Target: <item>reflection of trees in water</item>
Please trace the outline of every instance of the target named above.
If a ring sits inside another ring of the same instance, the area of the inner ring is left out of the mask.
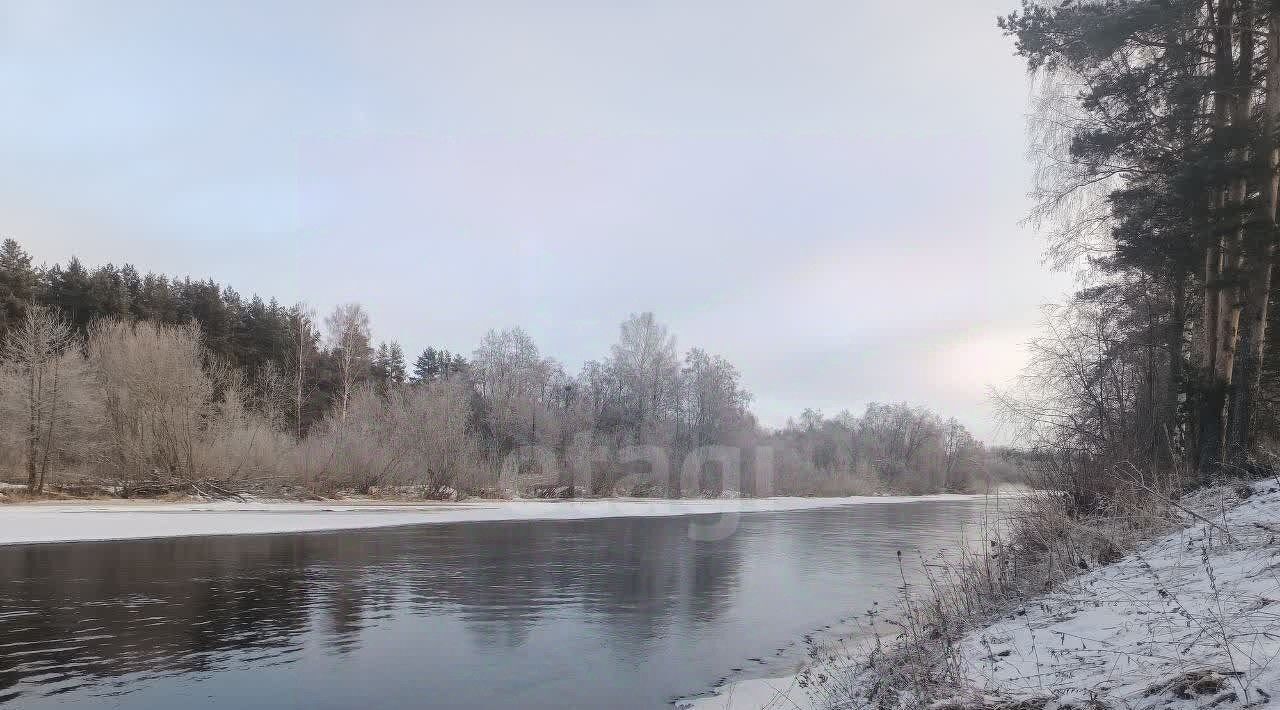
[[[307,635],[315,634],[332,653],[357,650],[362,630],[381,619],[455,611],[480,644],[523,645],[533,627],[547,615],[568,608],[606,629],[615,653],[643,655],[646,643],[675,624],[697,623],[722,614],[738,584],[741,548],[737,535],[717,543],[695,543],[687,538],[687,518],[631,519],[586,521],[490,523],[327,534],[47,545],[0,549],[0,701],[27,679],[42,692],[69,691],[133,674],[128,681],[297,658]]]
[[[281,549],[281,539],[264,539],[255,546],[254,564],[263,573],[253,578],[237,575],[247,561],[228,554],[218,558],[208,556],[208,546],[190,541],[159,543],[37,546],[0,551],[0,642],[8,646],[0,661],[0,687],[12,688],[24,678],[51,672],[59,675],[40,679],[50,689],[65,689],[100,678],[136,673],[150,676],[218,669],[220,655],[232,649],[250,651],[259,656],[288,648],[289,640],[306,626],[305,584],[295,571],[269,564],[292,556],[290,549]]]
[[[336,572],[335,577],[319,595],[320,599],[318,603],[324,608],[324,618],[326,637],[326,644],[333,652],[346,653],[357,647],[360,632],[363,626],[364,607],[366,590],[360,582],[358,570],[341,570]]]
[[[449,562],[432,568],[433,575],[412,581],[414,603],[420,607],[456,606],[479,643],[515,646],[524,642],[533,626],[557,607],[568,604],[582,611],[588,621],[601,621],[611,629],[611,647],[655,636],[676,621],[688,596],[710,595],[723,600],[737,583],[739,547],[732,538],[696,553],[684,520],[623,518],[606,520],[548,523],[512,523],[458,527],[450,537],[435,541],[443,546],[432,554]],[[721,559],[714,571],[707,566],[712,556]]]
[[[901,551],[904,571],[911,584],[924,582],[921,557],[931,564],[954,558],[962,551],[964,541],[972,548],[981,548],[983,508],[965,501],[936,501],[928,503],[870,503],[843,508],[822,510],[801,516],[770,516],[774,524],[787,528],[792,533],[769,535],[768,539],[783,547],[784,555],[804,571],[833,576],[846,581],[872,583],[874,588],[897,590],[901,582],[898,577],[896,552]],[[832,555],[832,550],[856,550],[858,554]],[[882,574],[887,564],[894,569],[888,577]]]

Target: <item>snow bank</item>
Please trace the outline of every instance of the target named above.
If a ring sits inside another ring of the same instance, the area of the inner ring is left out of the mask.
[[[982,496],[935,495],[914,497],[778,498],[718,500],[667,500],[621,499],[574,501],[488,501],[469,503],[410,504],[234,502],[177,504],[94,502],[0,505],[0,545],[191,536],[310,532],[444,523],[523,520],[564,520],[621,517],[653,517],[721,513],[743,513],[797,510],[871,503],[900,503],[931,500],[967,500]]]
[[[1082,574],[1061,589],[1012,612],[1007,617],[962,639],[956,655],[964,682],[953,697],[936,701],[931,707],[941,710],[969,708],[1123,708],[1135,710],[1254,707],[1267,704],[1280,690],[1280,481],[1252,485],[1243,500],[1228,487],[1205,491],[1182,504],[1200,517],[1187,516],[1190,525],[1111,565]],[[821,707],[800,685],[800,675],[726,685],[716,696],[688,701],[680,706],[697,710],[784,708],[806,710]],[[848,691],[841,708],[864,707],[865,687]],[[865,671],[850,681],[855,687],[876,682],[877,678]],[[823,672],[821,664],[808,672]]]
[[[973,691],[1006,699],[1053,698],[1061,704],[1141,708],[1237,707],[1265,702],[1280,689],[1280,573],[1280,490],[1274,482],[1255,485],[1241,502],[1228,490],[1208,491],[1185,505],[1204,516],[1186,529],[1166,537],[1116,563],[1081,576],[1064,589],[1015,612],[1007,618],[966,638],[960,648],[961,665]]]

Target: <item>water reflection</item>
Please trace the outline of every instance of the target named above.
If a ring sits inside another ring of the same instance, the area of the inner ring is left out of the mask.
[[[723,670],[768,653],[780,664],[791,661],[772,647],[892,595],[898,579],[895,549],[949,545],[972,533],[982,504],[949,502],[875,505],[744,516],[739,533],[716,543],[689,540],[687,518],[457,524],[342,533],[99,543],[0,548],[0,703],[16,700],[24,708],[69,701],[137,707],[169,707],[179,695],[186,706],[344,707],[356,702],[413,707],[599,707],[658,707],[673,696],[703,688]]]

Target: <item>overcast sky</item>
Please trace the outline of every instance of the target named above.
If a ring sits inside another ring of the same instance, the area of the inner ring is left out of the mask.
[[[1022,226],[1030,171],[1024,158],[1028,81],[994,22],[1015,0],[925,0],[910,5],[862,0],[478,0],[359,3],[0,0],[0,235],[17,238],[39,261],[132,262],[141,269],[208,278],[287,303],[305,299],[322,312],[354,299],[370,308],[377,338],[399,339],[411,354],[430,344],[470,353],[486,329],[519,324],[571,371],[606,352],[626,314],[651,309],[675,331],[682,349],[698,345],[739,365],[763,423],[777,425],[806,408],[860,410],[870,401],[912,401],[961,418],[982,436],[993,431],[985,390],[1015,375],[1043,303],[1059,298],[1069,282],[1041,265],[1041,239]]]

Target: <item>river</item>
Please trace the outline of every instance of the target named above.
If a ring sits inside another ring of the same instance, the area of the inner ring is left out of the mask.
[[[902,582],[897,553],[903,551],[911,579],[920,559],[954,551],[978,539],[988,503],[982,500],[859,504],[833,508],[742,515],[733,534],[715,541],[692,540],[688,530],[703,516],[439,524],[361,531],[12,546],[0,548],[0,709],[68,706],[156,709],[235,708],[663,708],[677,698],[707,691],[720,681],[786,673],[802,659],[806,634],[818,640],[854,632],[858,617],[876,603],[891,604]]]

